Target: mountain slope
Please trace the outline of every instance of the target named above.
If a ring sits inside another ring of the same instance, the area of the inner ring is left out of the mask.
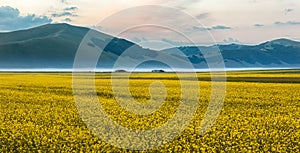
[[[36,68],[59,67],[71,67],[78,46],[83,36],[87,33],[89,29],[85,28],[72,26],[65,24],[57,24],[53,25],[46,25],[31,29],[27,30],[20,31],[0,34],[0,68]]]
[[[0,68],[4,69],[25,68],[72,68],[75,55],[78,48],[82,40],[90,29],[82,27],[78,27],[66,24],[50,24],[26,30],[6,33],[0,33]],[[223,57],[226,67],[234,68],[259,67],[273,68],[280,67],[300,67],[300,43],[298,42],[286,39],[279,39],[252,46],[234,44],[226,45],[218,45],[205,47],[203,46],[180,47],[163,50],[159,53],[164,53],[168,56],[164,59],[175,62],[179,68],[181,66],[184,58],[188,58],[193,64],[195,68],[206,68],[207,66],[205,59],[202,52],[213,50],[218,47]],[[134,52],[126,55],[126,62],[132,62],[157,56],[158,52],[143,48],[135,44],[124,39],[116,38],[103,33],[94,31],[97,35],[89,40],[88,46],[95,48],[102,48],[104,51],[99,59],[98,68],[112,68],[115,62],[123,52],[129,49]],[[149,68],[159,68],[162,64],[152,61],[142,66]],[[182,51],[184,55],[176,53],[176,49]]]
[[[97,31],[88,29],[88,28],[72,26],[67,24],[49,24],[38,27],[32,29],[0,34],[0,68],[5,69],[20,69],[24,68],[28,69],[33,68],[72,68],[77,49],[88,32],[93,33],[93,37],[87,41],[88,43],[83,45],[88,46],[100,51],[99,48],[103,50],[103,51],[98,61],[97,67],[109,69],[112,68],[115,62],[123,52],[129,49],[133,52],[127,55],[123,58],[128,58],[128,62],[135,62],[139,59],[148,59],[152,56],[157,55],[156,51],[145,49],[135,44],[124,39],[116,38]],[[156,62],[149,62],[143,67],[150,67],[154,66],[158,67],[162,65]],[[169,57],[175,61],[181,62],[180,58],[174,57]],[[124,64],[125,68],[126,64]]]

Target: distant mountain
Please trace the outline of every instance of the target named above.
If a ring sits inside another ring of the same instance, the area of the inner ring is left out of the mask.
[[[50,24],[26,30],[6,33],[0,33],[0,69],[45,68],[72,68],[75,55],[78,48],[82,40],[90,29],[83,27],[79,27],[66,24]],[[234,68],[265,67],[272,68],[281,67],[300,67],[300,43],[298,42],[286,39],[279,39],[252,46],[235,44],[225,45],[216,45],[207,47],[201,46],[182,47],[166,49],[159,52],[166,54],[166,60],[175,61],[179,68],[184,58],[188,58],[193,64],[195,68],[206,68],[207,66],[203,53],[213,49],[219,48],[224,60],[226,67]],[[100,32],[94,31],[97,34],[89,40],[88,46],[94,48],[102,48],[104,51],[99,59],[98,68],[111,68],[120,55],[126,50],[130,48],[134,52],[125,55],[128,62],[138,59],[146,59],[157,56],[158,52],[144,48],[124,39],[116,38]],[[154,61],[150,61],[142,64],[143,68],[159,68],[166,65]],[[175,50],[180,50],[184,54],[178,54]]]
[[[176,50],[182,51],[193,63],[197,67],[206,67],[206,63],[204,57],[202,53],[206,51],[219,49],[223,57],[225,64],[227,68],[274,68],[295,67],[300,68],[300,42],[293,41],[288,39],[278,39],[276,40],[270,41],[257,45],[250,46],[248,45],[231,44],[227,45],[218,45],[206,47],[201,46],[197,47],[193,46],[189,47],[182,47],[174,48],[163,50],[163,52],[176,56]]]

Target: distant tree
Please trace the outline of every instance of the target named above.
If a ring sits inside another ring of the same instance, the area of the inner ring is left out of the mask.
[[[128,72],[125,70],[115,70],[115,72]]]
[[[162,70],[152,70],[152,72],[158,73],[162,73],[166,71]]]

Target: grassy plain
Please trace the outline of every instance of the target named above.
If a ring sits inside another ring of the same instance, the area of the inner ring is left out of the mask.
[[[201,136],[197,133],[210,98],[210,75],[206,73],[198,73],[201,97],[199,107],[193,120],[185,131],[174,140],[159,147],[145,151],[152,152],[197,152],[201,151],[212,152],[271,152],[275,151],[282,152],[300,152],[300,70],[274,70],[270,71],[251,71],[227,72],[226,97],[222,111],[214,125],[209,132]],[[72,88],[72,74],[68,73],[0,73],[0,152],[127,152],[131,150],[120,149],[101,140],[88,129],[81,119],[75,105]],[[178,79],[174,73],[135,73],[131,75],[130,90],[136,100],[143,103],[150,99],[148,86],[154,81],[161,81],[166,87],[168,94],[165,103],[160,110],[150,115],[144,116],[132,114],[121,109],[114,100],[114,95],[111,88],[111,78],[110,73],[100,73],[96,75],[97,95],[109,116],[121,125],[133,129],[150,129],[163,124],[174,114],[179,103],[180,95],[180,88]],[[187,73],[186,79],[190,78]],[[123,79],[121,74],[119,79]]]

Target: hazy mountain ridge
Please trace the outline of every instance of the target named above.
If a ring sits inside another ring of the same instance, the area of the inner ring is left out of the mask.
[[[234,68],[249,67],[300,67],[300,42],[293,41],[288,39],[278,39],[276,40],[270,41],[257,45],[249,46],[251,45],[228,44],[230,45],[218,45],[207,47],[201,47],[203,46],[195,47],[196,46],[172,48],[164,50],[162,51],[170,54],[174,54],[178,50],[182,51],[193,63],[199,67],[206,66],[203,64],[205,60],[201,51],[210,50],[216,50],[215,47],[218,47],[223,57],[226,67]]]
[[[75,55],[78,48],[82,40],[90,29],[82,27],[78,27],[66,24],[50,24],[26,30],[6,33],[0,33],[0,68],[72,68]],[[178,61],[180,66],[181,59],[186,57],[194,64],[195,68],[207,68],[206,63],[202,53],[203,49],[205,51],[218,47],[222,54],[226,67],[234,68],[265,67],[300,67],[300,42],[298,42],[286,39],[279,39],[275,40],[252,46],[235,44],[210,46],[208,47],[200,46],[169,48],[171,49],[162,50],[162,52],[172,56],[171,59]],[[89,46],[94,47],[104,48],[104,51],[100,58],[101,63],[97,67],[106,68],[111,68],[118,57],[128,48],[133,49],[135,53],[134,55],[127,55],[129,60],[135,58],[141,58],[155,56],[158,52],[143,48],[135,44],[124,39],[116,38],[99,32],[97,37],[91,39]],[[147,67],[156,67],[159,65],[149,62]],[[176,49],[181,51],[186,55],[176,53]]]

